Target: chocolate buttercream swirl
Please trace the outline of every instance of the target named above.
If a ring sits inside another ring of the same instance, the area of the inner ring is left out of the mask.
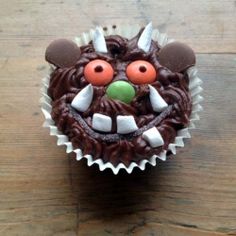
[[[167,150],[169,143],[174,142],[178,130],[188,125],[191,112],[192,103],[188,88],[189,80],[187,73],[184,71],[181,73],[174,73],[159,64],[158,57],[158,53],[160,49],[157,42],[152,41],[150,49],[147,53],[137,47],[137,42],[142,30],[141,30],[137,36],[130,40],[117,35],[105,37],[108,50],[107,54],[95,52],[91,42],[87,45],[80,47],[80,56],[75,65],[69,68],[56,68],[51,75],[48,93],[52,100],[52,117],[60,131],[67,135],[75,148],[80,148],[84,154],[90,154],[95,159],[101,158],[105,162],[110,162],[115,166],[123,162],[127,166],[132,162],[139,163],[141,160],[150,158],[154,154],[159,155],[163,150]],[[88,109],[83,113],[75,110],[71,107],[71,102],[81,89],[83,89],[88,83],[83,74],[85,65],[95,59],[102,59],[110,63],[115,71],[113,81],[120,80],[128,81],[126,74],[126,68],[128,64],[136,60],[145,60],[151,63],[157,71],[157,80],[151,84],[159,93],[169,106],[166,110],[160,113],[154,111],[150,102],[148,85],[136,85],[132,84],[137,93],[129,105],[116,100],[110,99],[106,96],[106,90],[107,86],[93,86],[94,91],[92,103]],[[139,129],[132,133],[125,135],[116,134],[116,119],[117,115],[132,115],[134,118]],[[100,133],[92,129],[92,117],[94,113],[100,113],[111,117],[112,121],[112,131],[108,134]],[[158,129],[164,141],[164,145],[157,148],[152,148],[142,137],[142,133],[149,128],[155,127]]]

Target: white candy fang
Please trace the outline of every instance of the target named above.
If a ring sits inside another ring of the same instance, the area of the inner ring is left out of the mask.
[[[142,134],[143,139],[147,141],[151,147],[155,148],[156,147],[162,146],[164,143],[163,139],[159,131],[158,131],[156,127],[152,127],[154,128],[149,129]]]
[[[168,105],[165,101],[160,95],[158,92],[153,86],[149,85],[149,89],[150,91],[149,95],[151,104],[154,111],[156,112],[160,112],[167,108],[168,106]]]
[[[150,48],[151,44],[152,36],[153,27],[152,29],[152,22],[150,22],[144,29],[140,37],[139,36],[138,44],[137,44],[139,48],[146,52],[148,52]]]
[[[102,29],[97,28],[96,29],[93,36],[93,45],[95,49],[96,52],[106,53],[108,52],[104,36],[101,30]]]
[[[90,84],[89,84],[78,93],[73,100],[71,104],[72,107],[81,112],[82,112],[86,111],[89,107],[92,101],[93,97],[93,86]]]
[[[138,129],[137,125],[133,116],[126,116],[118,115],[117,118],[117,133],[124,134],[130,133],[136,131]]]
[[[92,125],[93,129],[104,132],[110,132],[112,127],[112,121],[111,117],[101,114],[98,113],[94,113],[92,120]]]

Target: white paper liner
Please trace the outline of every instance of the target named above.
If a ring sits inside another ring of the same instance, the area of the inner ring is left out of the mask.
[[[189,129],[194,129],[195,125],[194,123],[200,119],[198,113],[198,112],[202,111],[202,107],[199,103],[204,100],[200,94],[203,90],[201,86],[202,81],[197,74],[197,70],[195,66],[192,67],[187,70],[190,80],[189,87],[192,99],[192,113],[190,117],[190,123],[188,127],[180,130],[177,132],[177,136],[175,138],[175,142],[169,144],[168,149],[162,152],[158,155],[153,155],[150,159],[146,159],[142,160],[139,164],[132,162],[127,168],[122,162],[115,167],[110,163],[104,163],[102,159],[93,160],[92,155],[84,155],[80,149],[74,149],[72,143],[68,139],[68,137],[59,131],[55,125],[55,123],[52,119],[51,114],[51,98],[47,94],[50,76],[49,75],[42,80],[42,85],[41,92],[42,96],[40,100],[41,105],[41,109],[44,115],[45,119],[43,126],[50,129],[50,135],[57,136],[57,146],[66,145],[66,153],[74,152],[76,155],[76,160],[80,161],[83,157],[87,159],[87,165],[90,166],[94,164],[97,164],[100,170],[111,169],[114,174],[118,174],[121,169],[125,170],[130,174],[136,166],[137,167],[144,171],[147,163],[148,163],[155,167],[158,159],[165,161],[167,157],[166,155],[167,151],[171,151],[175,155],[178,147],[184,147],[184,139],[191,138],[189,131]],[[129,26],[128,25],[114,28],[112,26],[108,26],[106,31],[103,32],[105,36],[109,35],[116,34],[120,35],[129,39],[133,37],[138,33],[140,29],[140,25]],[[162,47],[167,44],[174,41],[173,39],[168,39],[167,34],[161,33],[156,29],[154,29],[152,35],[152,39],[158,42],[158,44]],[[81,37],[76,37],[74,41],[76,42],[78,46],[84,45],[91,41],[94,30],[90,30],[90,33],[82,33]],[[50,71],[54,69],[51,65]]]

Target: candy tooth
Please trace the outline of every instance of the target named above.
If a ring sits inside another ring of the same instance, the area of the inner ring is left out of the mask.
[[[131,114],[131,116],[126,116],[118,115],[117,118],[117,133],[124,134],[130,133],[136,131],[138,128],[134,118]]]
[[[93,45],[96,52],[106,53],[108,52],[105,39],[103,34],[101,30],[102,29],[97,28],[96,29],[93,36]]]
[[[149,129],[144,132],[143,132],[142,136],[144,140],[148,142],[151,147],[155,148],[163,145],[164,143],[163,139],[160,133],[156,127],[154,127]]]
[[[168,105],[158,92],[153,86],[149,85],[149,90],[150,90],[149,94],[150,100],[152,107],[155,112],[160,112],[167,108],[168,106]]]
[[[81,112],[83,112],[87,110],[91,104],[93,97],[93,86],[90,84],[89,84],[78,93],[73,100],[71,104],[72,107]]]
[[[98,113],[94,113],[93,116],[92,121],[92,125],[93,129],[104,132],[110,132],[112,127],[112,121],[111,117]]]
[[[150,22],[144,29],[140,37],[139,36],[138,44],[138,48],[142,49],[143,51],[148,52],[150,48],[151,44],[152,36],[153,27],[152,29],[152,22]]]

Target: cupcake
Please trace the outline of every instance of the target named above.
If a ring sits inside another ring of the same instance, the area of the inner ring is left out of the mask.
[[[202,90],[200,86],[201,80],[197,77],[195,65],[196,61],[194,52],[190,47],[182,43],[167,39],[166,35],[160,33],[152,28],[152,24],[150,22],[147,26],[136,31],[137,27],[111,27],[103,29],[97,28],[72,41],[67,39],[58,39],[50,43],[46,50],[45,56],[46,60],[51,66],[51,73],[44,81],[42,104],[42,110],[46,118],[45,125],[50,128],[50,134],[58,136],[58,145],[67,145],[67,152],[76,152],[76,159],[88,158],[88,166],[97,163],[101,171],[109,167],[116,175],[122,168],[130,174],[135,166],[143,170],[147,162],[155,166],[157,158],[165,160],[167,155],[176,153],[176,147],[184,147],[183,138],[190,138],[188,129],[194,127],[193,121],[198,119],[197,112],[202,109],[199,103],[202,99],[199,94]]]

